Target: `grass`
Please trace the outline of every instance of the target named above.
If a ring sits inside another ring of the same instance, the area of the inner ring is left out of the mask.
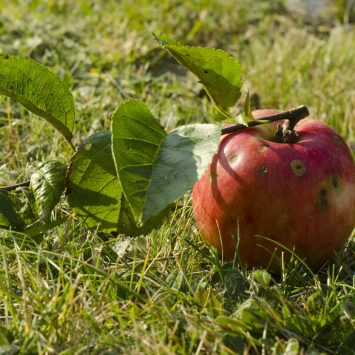
[[[69,218],[67,223],[52,230],[38,243],[23,236],[6,231],[0,231],[0,352],[12,354],[152,353],[163,354],[199,354],[203,353],[240,354],[351,354],[355,346],[355,239],[349,241],[345,250],[316,274],[296,259],[276,277],[263,270],[249,270],[234,261],[224,262],[200,240],[192,217],[189,195],[179,201],[161,227],[148,235],[133,239],[128,236],[110,238],[95,231],[88,231],[79,221]],[[245,91],[249,89],[255,107],[274,107],[286,109],[306,103],[313,116],[325,121],[339,131],[350,145],[354,147],[354,83],[355,33],[353,25],[342,22],[345,5],[340,1],[333,19],[316,25],[288,11],[282,1],[143,1],[46,1],[0,1],[0,53],[30,56],[48,66],[72,87],[77,109],[76,145],[91,133],[110,127],[110,114],[124,98],[133,97],[141,98],[168,129],[187,122],[211,122],[219,118],[197,81],[160,50],[152,39],[151,32],[166,33],[186,43],[223,48],[240,60],[245,68]],[[46,122],[35,117],[11,100],[0,96],[0,186],[26,180],[37,163],[51,159],[68,160],[72,153],[63,140]],[[70,214],[66,204],[62,203],[55,213],[59,216]],[[24,213],[31,214],[30,208],[24,203]],[[17,197],[26,202],[21,191]]]

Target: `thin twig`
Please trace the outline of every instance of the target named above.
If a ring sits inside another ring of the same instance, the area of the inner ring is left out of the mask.
[[[222,130],[222,135],[228,134],[237,131],[248,128],[267,123],[274,122],[280,120],[289,120],[294,122],[302,119],[308,116],[309,114],[308,108],[305,106],[300,106],[293,109],[272,115],[260,118],[254,121],[249,122],[247,126],[242,124],[238,124],[223,128]]]
[[[20,187],[26,187],[30,185],[30,181],[29,180],[24,182],[23,182],[12,185],[1,187],[0,186],[0,191],[10,191],[15,190]]]

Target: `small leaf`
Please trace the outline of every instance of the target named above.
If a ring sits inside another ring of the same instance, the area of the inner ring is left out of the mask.
[[[121,205],[122,190],[118,180],[111,150],[111,133],[106,131],[94,134],[86,139],[71,159],[67,180],[67,192],[69,205],[73,208],[77,215],[85,221],[86,225],[90,228],[97,228],[105,232],[116,231]]]
[[[219,142],[220,130],[219,126],[208,124],[199,124],[179,127],[167,135],[156,119],[142,103],[136,100],[132,100],[122,104],[114,114],[112,123],[113,145],[113,152],[119,178],[126,198],[132,210],[136,223],[141,225],[157,215],[176,199],[189,190],[207,168],[212,156],[217,150]]]
[[[255,270],[252,275],[255,282],[260,286],[265,288],[269,286],[271,281],[271,275],[265,270]]]
[[[248,91],[245,101],[244,106],[244,110],[241,114],[236,117],[237,122],[246,126],[248,126],[249,123],[255,121],[255,119],[252,114],[250,98],[249,93]]]
[[[284,355],[298,355],[300,349],[298,340],[295,338],[289,338],[287,342],[286,348],[284,352]]]
[[[73,97],[65,83],[60,80],[57,76],[44,66],[29,58],[25,58],[13,56],[0,56],[0,94],[4,94],[19,102],[30,111],[44,118],[49,122],[70,142],[72,137],[72,133],[74,126],[74,118],[75,114],[74,101]]]
[[[145,205],[147,191],[150,184],[153,167],[157,157],[158,152],[162,142],[166,136],[166,133],[159,123],[143,103],[137,100],[130,100],[123,103],[116,111],[113,116],[112,123],[112,149],[118,175],[125,195],[131,207],[136,223],[141,219],[142,211]]]
[[[23,227],[23,223],[17,214],[13,205],[11,201],[6,192],[0,191],[0,228],[10,229],[17,230],[21,230]]]
[[[36,172],[33,173],[30,179],[30,187],[33,192],[38,213],[41,220],[46,220],[49,218],[50,214],[59,201],[62,194],[65,188],[65,177],[67,166],[55,160],[51,160],[40,165]]]
[[[169,39],[166,35],[158,36],[154,35],[157,42],[164,48],[181,64],[197,76],[203,84],[205,89],[218,111],[227,117],[232,117],[229,112],[229,108],[235,105],[241,94],[242,80],[241,74],[242,70],[238,61],[223,50],[218,49],[181,45],[177,41]]]

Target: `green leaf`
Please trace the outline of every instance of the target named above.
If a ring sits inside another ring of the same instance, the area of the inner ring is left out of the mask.
[[[219,126],[208,124],[198,124],[179,127],[167,135],[158,122],[145,106],[144,104],[136,100],[131,100],[122,104],[114,114],[112,123],[113,145],[113,153],[119,178],[121,182],[123,191],[132,210],[136,222],[140,225],[157,215],[171,203],[190,189],[207,168],[212,156],[217,150],[219,142],[220,130]]]
[[[255,270],[252,275],[255,282],[260,286],[265,288],[269,286],[271,281],[271,275],[265,270]]]
[[[229,108],[235,105],[241,94],[242,81],[241,66],[237,60],[222,50],[218,49],[181,45],[177,41],[169,39],[166,35],[158,36],[154,35],[157,42],[164,48],[181,64],[193,73],[199,78],[208,94],[218,111],[227,117],[232,117],[229,112]]]
[[[150,185],[147,192],[146,201],[142,215],[142,221],[144,222],[188,191],[203,174],[211,161],[213,155],[217,152],[220,136],[220,130],[219,126],[212,124],[193,124],[179,127],[172,131],[165,139],[160,148],[159,153],[153,168]]]
[[[74,126],[75,110],[73,97],[65,83],[60,80],[57,76],[44,66],[31,59],[13,56],[0,56],[0,94],[4,94],[19,102],[30,111],[44,118],[49,122],[70,142],[72,137],[72,133]]]
[[[19,230],[23,229],[23,223],[17,214],[13,205],[11,201],[6,192],[0,191],[0,228]]]
[[[68,201],[71,206],[79,217],[83,219],[89,228],[95,228],[108,233],[113,231],[117,231],[131,236],[135,236],[148,233],[153,228],[161,222],[162,215],[157,218],[148,221],[143,226],[138,227],[135,221],[131,208],[129,204],[123,195],[121,185],[118,178],[111,148],[111,132],[99,132],[91,136],[86,139],[72,158],[67,178],[67,189]]]
[[[67,192],[69,205],[73,208],[77,215],[85,221],[86,225],[90,228],[97,228],[105,232],[116,231],[121,206],[122,190],[117,175],[112,155],[111,146],[111,132],[106,131],[94,134],[86,139],[71,159],[67,180]]]
[[[67,166],[55,160],[51,160],[40,165],[37,170],[32,175],[30,179],[30,187],[32,190],[35,198],[35,202],[40,220],[47,220],[54,208],[60,200],[62,194],[65,188],[65,177]]]
[[[286,348],[284,352],[284,355],[298,355],[300,350],[300,348],[298,340],[295,338],[289,338],[287,342]]]
[[[129,203],[133,213],[136,222],[140,221],[143,209],[145,205],[147,192],[150,184],[153,167],[157,157],[159,149],[166,135],[166,133],[159,123],[143,103],[137,100],[123,102],[113,115],[112,128],[112,149],[117,171],[125,196]]]
[[[244,110],[241,114],[236,117],[237,122],[246,126],[248,126],[249,123],[255,121],[255,119],[252,114],[250,98],[249,93],[248,91],[245,101],[244,106]]]

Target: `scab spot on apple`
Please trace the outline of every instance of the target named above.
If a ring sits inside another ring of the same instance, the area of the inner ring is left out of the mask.
[[[259,148],[259,152],[262,153],[270,146],[266,144],[262,144]]]
[[[333,176],[331,180],[332,184],[333,187],[336,188],[340,185],[339,184],[338,177],[337,176]]]
[[[323,187],[322,187],[319,193],[319,199],[317,205],[317,207],[320,212],[324,212],[327,211],[328,207],[328,197],[327,190]]]
[[[296,176],[303,176],[305,174],[306,168],[302,161],[296,159],[296,160],[291,161],[290,165],[293,172]]]
[[[265,174],[266,174],[268,170],[266,166],[265,165],[261,165],[259,168],[259,172],[264,175]]]

